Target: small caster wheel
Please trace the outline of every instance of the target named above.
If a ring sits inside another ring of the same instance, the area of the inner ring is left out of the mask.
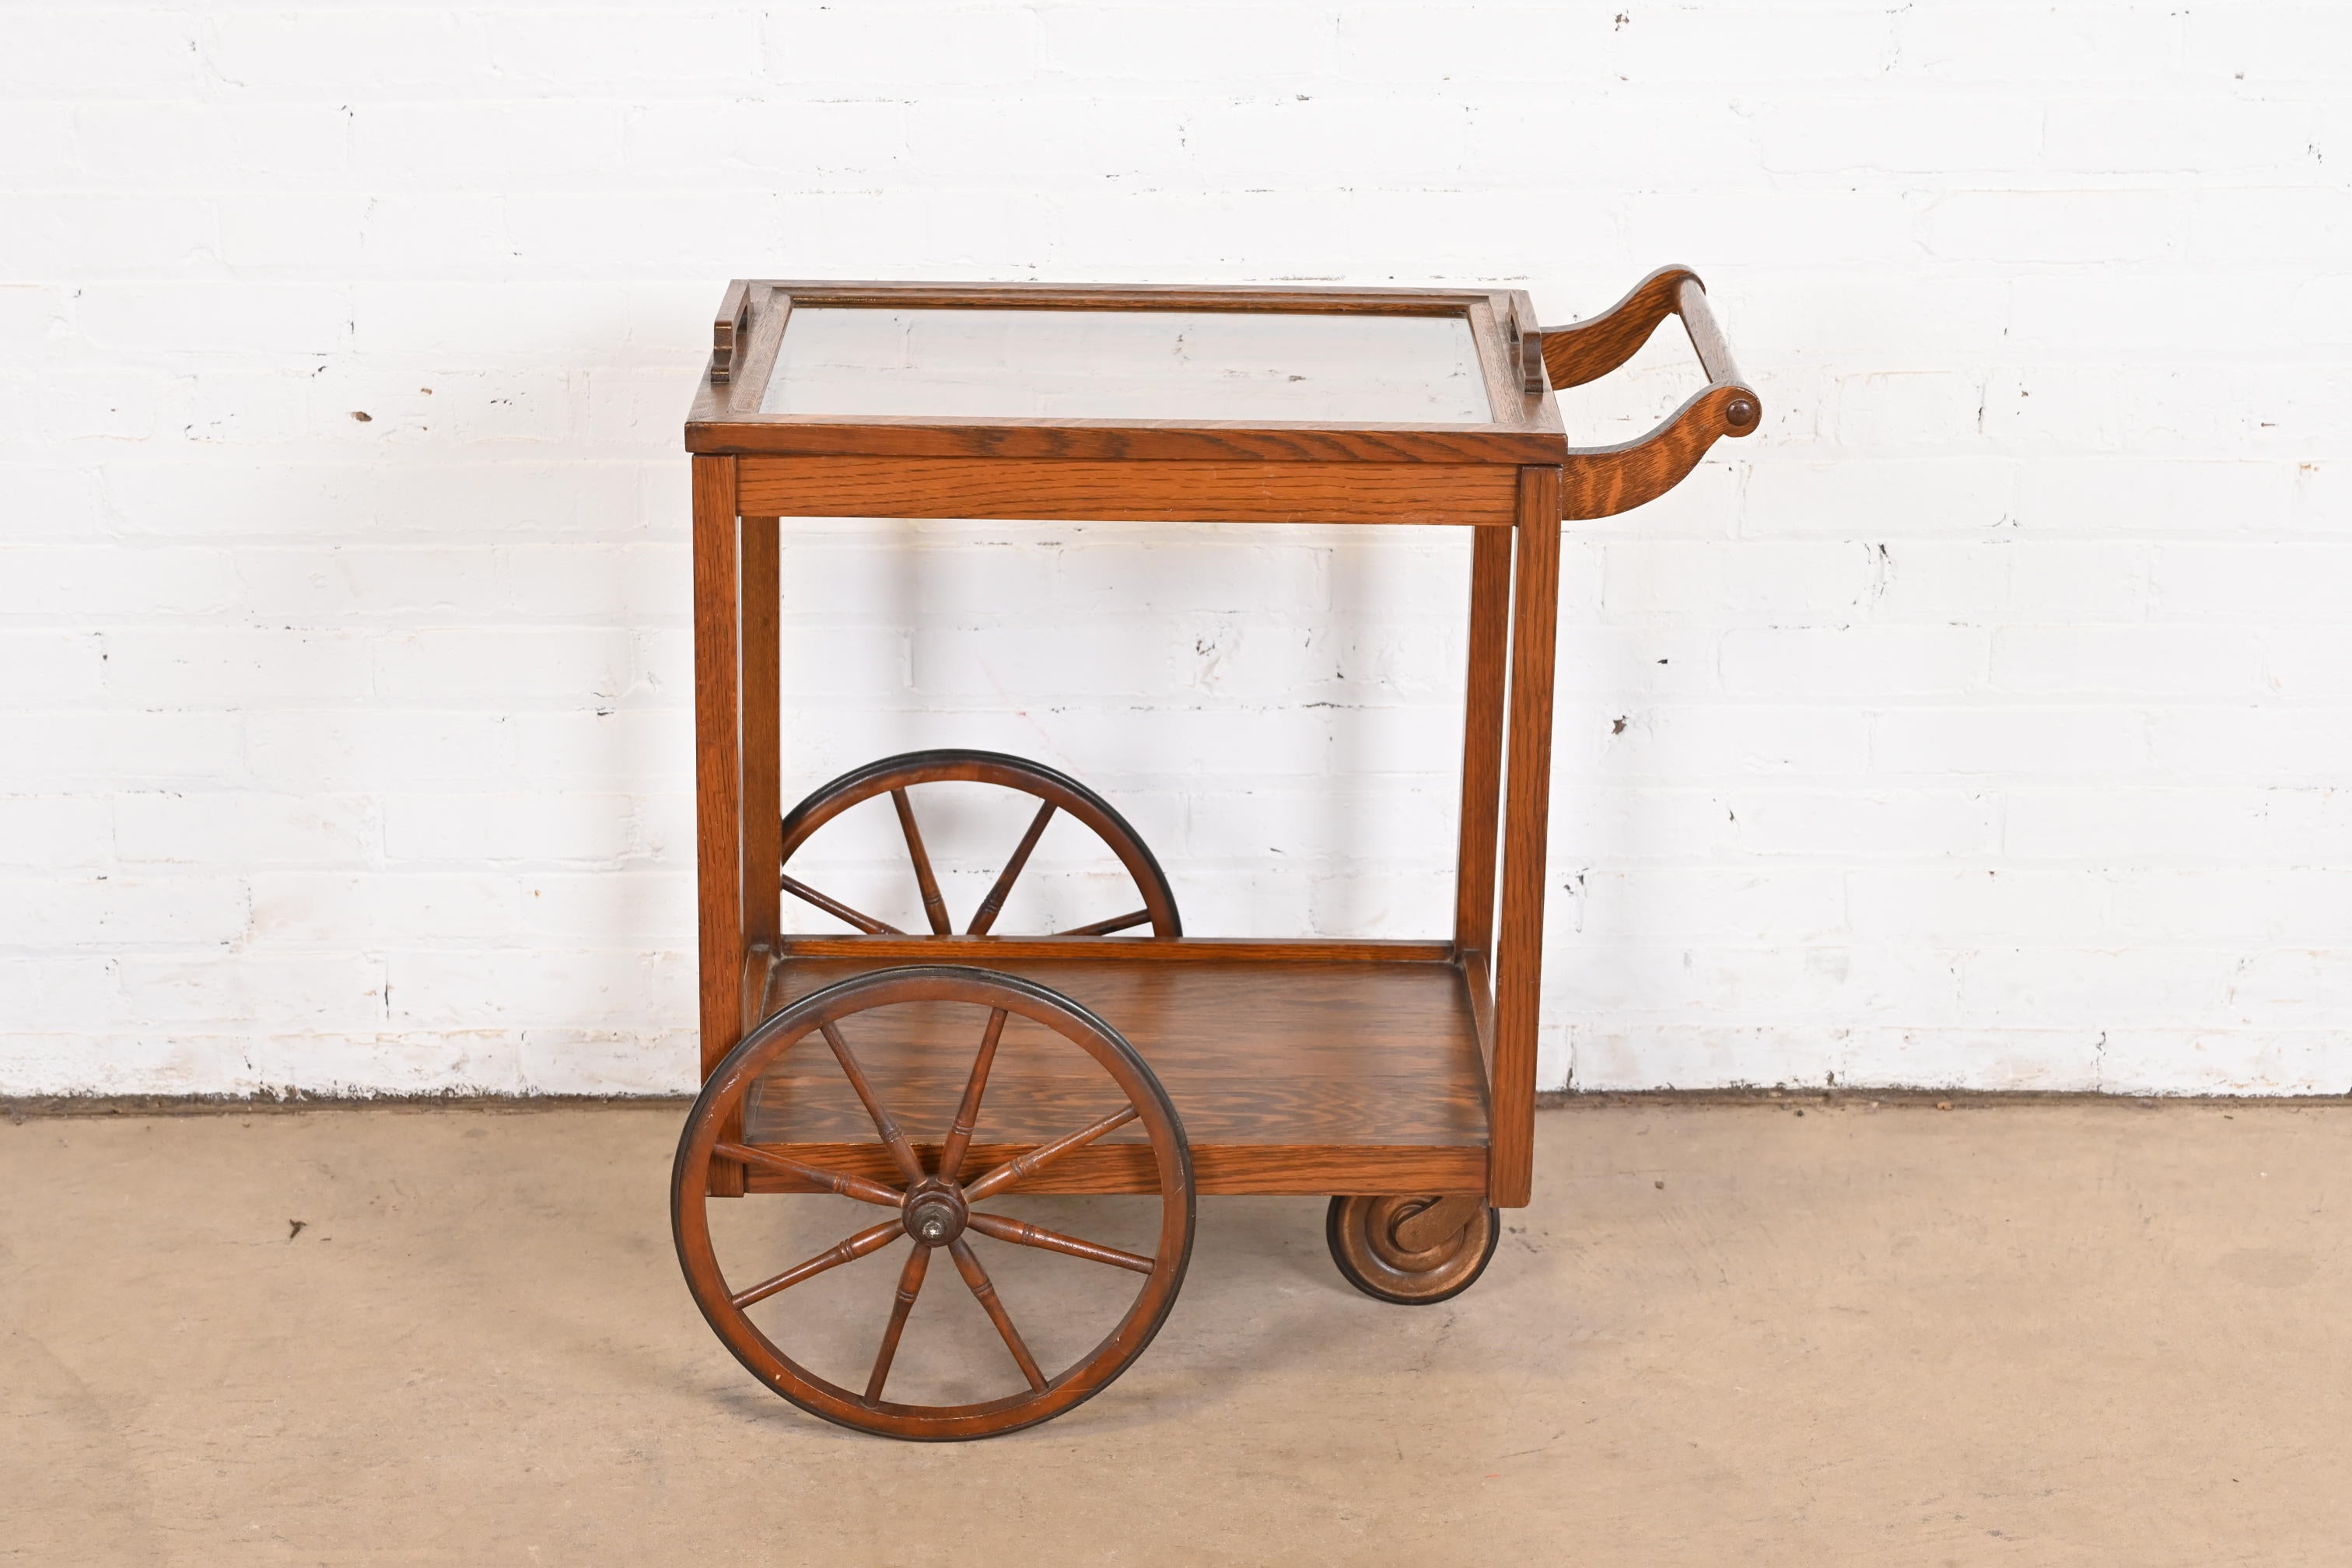
[[[1340,1196],[1332,1198],[1327,1215],[1327,1242],[1341,1275],[1367,1295],[1392,1303],[1420,1305],[1444,1301],[1463,1292],[1482,1275],[1496,1250],[1502,1229],[1497,1210],[1475,1198]]]

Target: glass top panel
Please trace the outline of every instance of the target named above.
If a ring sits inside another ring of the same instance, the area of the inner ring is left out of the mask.
[[[1248,420],[1328,423],[1484,424],[1492,417],[1467,318],[1315,313],[794,306],[761,405],[761,413],[817,416],[1178,420]]]

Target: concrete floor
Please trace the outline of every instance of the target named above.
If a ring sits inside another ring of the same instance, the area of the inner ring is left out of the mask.
[[[671,1258],[663,1193],[677,1110],[373,1110],[0,1122],[0,1560],[48,1563],[1266,1563],[2335,1564],[2352,1560],[2352,1108],[2074,1103],[1845,1104],[1632,1104],[1544,1113],[1535,1207],[1517,1214],[1486,1279],[1449,1306],[1400,1310],[1357,1296],[1330,1269],[1314,1200],[1208,1200],[1186,1289],[1160,1338],[1120,1384],[1061,1422],[981,1445],[894,1445],[824,1426],[752,1384],[700,1323]]]

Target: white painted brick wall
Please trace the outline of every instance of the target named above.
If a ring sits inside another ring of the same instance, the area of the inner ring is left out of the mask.
[[[677,429],[720,283],[730,275],[1524,283],[1553,321],[1596,310],[1659,261],[1699,266],[1771,416],[1655,506],[1575,531],[1565,553],[1545,1083],[1602,1087],[1821,1081],[2262,1092],[2352,1089],[2352,9],[2270,3],[1328,5],[943,3],[802,5],[5,5],[0,29],[0,1090],[679,1089],[693,1063],[686,482]],[[1446,903],[1465,568],[1461,538],[1214,529],[827,524],[794,531],[785,587],[790,788],[893,748],[969,742],[1038,753],[1111,792],[1167,859],[1195,931],[1430,933]],[[1634,435],[1695,384],[1687,350],[1664,338],[1622,376],[1566,400],[1583,439]]]

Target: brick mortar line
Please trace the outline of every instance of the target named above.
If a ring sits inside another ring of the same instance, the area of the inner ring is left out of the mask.
[[[2053,1105],[2096,1105],[2139,1110],[2204,1108],[2304,1110],[2352,1108],[2352,1095],[2128,1095],[2098,1091],[1946,1090],[1905,1088],[1876,1090],[1662,1089],[1617,1091],[1542,1090],[1537,1096],[1538,1110],[1753,1108],[1788,1110],[1815,1106],[1984,1110]],[[165,1118],[371,1110],[413,1113],[463,1111],[506,1115],[574,1110],[683,1111],[693,1100],[688,1095],[293,1095],[289,1097],[207,1095],[47,1096],[0,1097],[0,1114],[10,1122],[111,1117]]]

